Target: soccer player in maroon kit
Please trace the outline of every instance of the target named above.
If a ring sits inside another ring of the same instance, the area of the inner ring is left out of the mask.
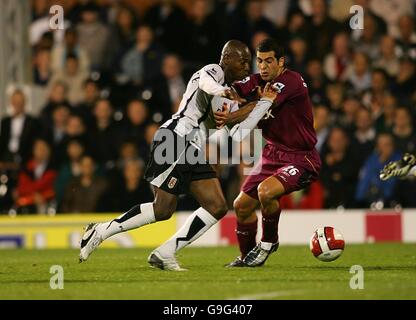
[[[259,110],[253,109],[247,119],[236,125],[233,129],[252,129],[256,126],[262,130],[262,134],[267,142],[262,153],[262,158],[246,179],[237,198],[234,202],[234,207],[237,217],[237,227],[236,231],[241,254],[237,259],[228,265],[232,267],[251,266],[253,267],[263,265],[269,255],[278,249],[278,226],[281,210],[279,206],[279,200],[281,196],[304,188],[317,179],[321,165],[321,160],[315,146],[317,139],[313,124],[312,105],[309,98],[307,86],[300,74],[286,68],[283,51],[273,39],[266,39],[258,45],[256,52],[257,66],[260,73],[251,75],[245,79],[234,84],[234,88],[241,97],[245,97],[248,101],[257,99],[258,89],[263,87],[269,82],[279,92],[273,106],[266,110]],[[263,234],[260,243],[256,244],[257,218],[255,210],[261,205]],[[221,125],[234,123],[232,112]]]

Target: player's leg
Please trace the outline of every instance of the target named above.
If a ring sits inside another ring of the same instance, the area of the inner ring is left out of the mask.
[[[406,153],[400,160],[388,163],[380,172],[380,180],[387,180],[393,177],[397,177],[414,176],[416,175],[416,156],[409,153]]]
[[[261,207],[262,217],[262,224],[263,232],[261,242],[249,252],[243,261],[246,264],[250,266],[259,266],[264,264],[268,256],[278,248],[278,225],[281,212],[278,199],[286,193],[285,187],[283,185],[276,177],[270,176],[258,185],[257,191]]]
[[[226,267],[242,267],[246,265],[242,262],[245,257],[256,245],[256,240],[258,220],[255,211],[259,204],[258,200],[241,191],[237,198],[235,199],[233,204],[237,219],[236,235],[237,237],[240,251],[240,255],[233,261]]]
[[[153,254],[158,254],[164,258],[174,257],[177,252],[197,239],[201,236],[222,218],[227,213],[227,205],[219,182],[217,178],[212,178],[206,179],[191,181],[190,191],[201,206],[189,216],[182,227],[168,240],[151,253]]]
[[[80,262],[87,260],[90,254],[106,239],[118,233],[138,228],[144,225],[150,224],[155,222],[169,219],[172,215],[176,208],[177,202],[177,196],[154,186],[155,198],[154,202],[139,204],[133,207],[129,210],[113,220],[106,222],[89,224],[86,229],[81,241]]]

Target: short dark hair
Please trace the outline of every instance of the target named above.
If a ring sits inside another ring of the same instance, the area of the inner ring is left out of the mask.
[[[270,38],[266,38],[268,39],[265,39],[259,43],[256,49],[256,51],[261,52],[265,52],[274,51],[276,59],[279,59],[285,55],[284,50],[281,46],[278,45],[276,41]]]

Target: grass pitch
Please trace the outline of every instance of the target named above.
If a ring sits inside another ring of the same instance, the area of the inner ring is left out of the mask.
[[[97,249],[86,263],[78,264],[78,250],[0,250],[0,299],[186,299],[345,299],[416,299],[416,246],[412,244],[369,244],[367,245],[348,245],[342,256],[337,261],[325,263],[314,258],[306,246],[283,246],[269,258],[265,266],[258,268],[224,268],[224,265],[236,257],[237,247],[206,248],[187,248],[181,251],[178,258],[182,266],[190,270],[186,272],[168,272],[150,268],[147,263],[147,257],[152,249]],[[349,285],[351,277],[350,268],[354,265],[361,265],[364,270],[364,290],[352,290]],[[50,289],[51,265],[62,265],[64,272],[64,290],[54,290]]]

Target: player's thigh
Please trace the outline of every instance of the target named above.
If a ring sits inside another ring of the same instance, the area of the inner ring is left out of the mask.
[[[200,205],[206,210],[212,214],[215,218],[219,219],[223,217],[226,213],[228,209],[224,195],[220,184],[218,178],[211,178],[207,179],[195,180],[191,182],[190,189],[191,193]]]
[[[242,190],[234,201],[233,206],[234,204],[234,209],[237,215],[237,217],[244,219],[248,218],[254,214],[255,214],[255,211],[259,205],[259,201],[245,193]]]

